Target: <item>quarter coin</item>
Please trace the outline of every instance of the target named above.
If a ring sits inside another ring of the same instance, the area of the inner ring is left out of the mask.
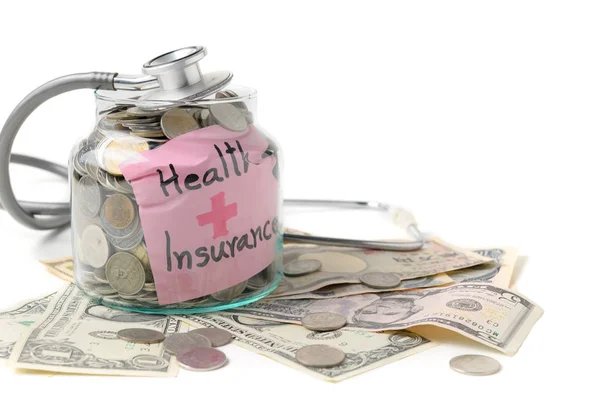
[[[378,289],[385,289],[397,287],[401,283],[401,279],[393,273],[373,272],[368,272],[360,276],[360,281],[367,286]]]
[[[184,368],[195,371],[207,371],[219,368],[226,364],[227,360],[225,354],[219,350],[208,347],[199,347],[181,354],[177,355],[177,359]]]
[[[291,262],[285,265],[284,272],[285,275],[294,277],[296,276],[300,276],[315,272],[321,269],[322,265],[320,261],[311,259],[299,259]]]
[[[339,314],[328,312],[320,312],[316,313],[311,313],[302,318],[302,325],[306,328],[310,330],[317,331],[331,331],[340,329],[345,326],[347,322],[344,316]]]
[[[171,354],[176,355],[181,354],[194,349],[198,347],[212,347],[209,339],[203,336],[199,335],[191,335],[187,333],[176,333],[168,336],[165,340],[163,344],[165,350]]]
[[[130,296],[136,294],[141,291],[145,282],[145,274],[144,269],[140,261],[131,254],[123,252],[117,252],[108,261],[106,267],[106,273],[107,279],[110,285],[121,294]]]
[[[103,231],[98,225],[89,225],[84,230],[81,237],[81,250],[88,264],[95,268],[100,268],[105,265],[110,255],[110,247]]]
[[[325,345],[310,345],[300,348],[296,353],[295,359],[301,364],[308,367],[323,368],[333,367],[341,364],[345,358],[345,353],[337,348]]]
[[[232,335],[227,331],[222,329],[216,328],[200,328],[188,332],[189,335],[196,335],[204,337],[208,339],[213,347],[220,347],[230,343],[233,339]]]
[[[141,343],[148,344],[159,343],[165,340],[165,336],[162,332],[154,330],[142,328],[129,328],[118,331],[117,335],[120,339],[135,343]]]
[[[449,364],[452,369],[460,373],[467,374],[465,375],[482,376],[491,375],[497,373],[501,368],[500,362],[488,356],[467,354],[455,357],[450,360]]]

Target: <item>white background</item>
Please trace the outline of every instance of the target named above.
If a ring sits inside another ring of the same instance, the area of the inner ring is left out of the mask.
[[[523,398],[583,393],[597,373],[597,310],[599,186],[598,139],[600,95],[600,11],[597,3],[574,1],[309,2],[168,1],[36,2],[4,2],[0,9],[1,122],[27,93],[53,77],[92,70],[138,73],[144,61],[171,49],[198,44],[208,47],[204,70],[231,69],[237,83],[259,89],[259,122],[279,140],[285,156],[285,193],[287,197],[382,200],[412,209],[424,230],[462,247],[515,245],[529,259],[517,282],[518,289],[546,310],[515,357],[508,357],[466,340],[453,339],[436,348],[337,384],[329,384],[232,345],[226,348],[230,366],[210,373],[182,373],[175,379],[51,376],[0,369],[0,398],[10,391],[19,396],[93,398],[243,398],[370,398],[380,397]],[[69,232],[35,232],[19,225],[0,212],[0,308],[50,291],[61,285],[35,260],[70,255]],[[90,90],[65,95],[42,106],[23,127],[14,150],[66,164],[71,144],[90,131],[94,120],[94,96]],[[12,183],[21,199],[67,200],[67,185],[50,175],[14,166]],[[483,378],[462,376],[448,369],[448,359],[465,351],[492,355],[504,365],[501,374]],[[288,225],[316,232],[346,234],[374,226],[368,221],[323,216],[307,226],[305,218],[288,219]]]

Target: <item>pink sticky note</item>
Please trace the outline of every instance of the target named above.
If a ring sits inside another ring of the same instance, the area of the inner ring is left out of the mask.
[[[136,197],[160,304],[164,305],[196,298],[227,288],[250,278],[273,262],[281,235],[278,218],[279,206],[279,185],[275,171],[277,161],[271,152],[265,152],[269,145],[266,139],[253,125],[246,132],[234,133],[215,125],[185,134],[167,142],[158,148],[140,153],[140,157],[124,162],[120,167],[124,175],[131,183]]]

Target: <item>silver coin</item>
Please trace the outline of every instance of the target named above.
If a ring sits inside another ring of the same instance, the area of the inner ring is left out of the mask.
[[[247,282],[247,288],[253,290],[257,290],[263,288],[267,285],[272,281],[272,274],[271,267],[269,266],[250,278]]]
[[[161,126],[165,136],[171,139],[192,131],[200,129],[200,126],[194,115],[196,109],[192,108],[173,108],[164,114],[161,119]]]
[[[164,341],[163,345],[166,351],[171,354],[176,355],[192,350],[198,347],[212,347],[211,343],[209,339],[203,336],[199,335],[191,335],[187,333],[176,333],[168,336]]]
[[[315,313],[310,313],[303,317],[301,322],[304,327],[310,330],[317,331],[331,331],[340,329],[347,324],[346,318],[342,315],[336,313],[326,312],[319,312]]]
[[[165,113],[166,109],[143,109],[136,107],[131,107],[133,108],[128,108],[126,111],[127,114],[136,117],[157,117],[161,116]]]
[[[220,347],[230,343],[233,339],[232,335],[227,331],[222,329],[216,328],[200,328],[188,332],[189,335],[196,335],[204,337],[208,339],[213,347]]]
[[[86,262],[94,268],[100,268],[105,265],[110,255],[110,248],[105,234],[99,226],[95,225],[89,225],[84,230],[81,237],[81,245],[82,253],[84,254]]]
[[[242,294],[247,284],[247,280],[240,283],[220,291],[210,294],[215,299],[221,301],[228,301],[233,299],[237,297]]]
[[[142,229],[141,224],[137,223],[137,228],[134,232],[127,236],[122,238],[116,237],[109,234],[107,237],[110,243],[117,249],[126,251],[131,250],[135,248],[142,243],[143,237],[144,239],[144,234]]]
[[[231,104],[224,103],[222,104],[214,104],[209,107],[210,112],[216,123],[226,129],[239,132],[244,131],[248,128],[248,123],[245,117],[238,108]]]
[[[296,276],[300,276],[315,272],[321,269],[322,265],[321,261],[310,259],[299,259],[291,262],[285,265],[284,272],[285,275],[294,277]]]
[[[117,291],[107,284],[91,284],[93,285],[89,285],[90,291],[102,296],[117,294]]]
[[[156,292],[157,290],[155,284],[151,283],[145,283],[143,287],[143,289],[147,291],[148,292]]]
[[[401,283],[401,279],[393,273],[373,272],[368,272],[360,276],[360,281],[367,286],[378,289],[385,289],[397,287]]]
[[[93,272],[93,273],[95,280],[101,283],[108,284],[108,281],[106,276],[106,272],[105,268],[95,268]]]
[[[123,252],[117,252],[108,261],[106,265],[106,275],[110,285],[122,295],[134,295],[141,291],[145,282],[145,274],[144,269],[140,261],[131,254]]]
[[[182,367],[195,371],[207,371],[219,368],[226,364],[227,359],[224,353],[216,349],[208,347],[199,347],[177,355],[177,359]]]
[[[345,358],[345,353],[337,348],[325,345],[309,345],[301,348],[296,352],[296,360],[301,364],[308,367],[319,368],[324,368],[333,367],[341,364]]]
[[[148,344],[159,343],[165,340],[165,336],[162,332],[154,330],[142,328],[129,328],[118,331],[117,334],[120,339],[135,343],[141,343]]]
[[[482,376],[491,375],[497,373],[501,368],[501,364],[496,360],[488,356],[467,354],[455,357],[450,360],[449,364],[452,369],[460,373],[467,374],[465,375]]]
[[[101,196],[100,188],[97,182],[89,176],[83,176],[74,186],[75,191],[74,195],[79,208],[83,214],[89,217],[95,217],[100,210],[100,206],[102,201]]]

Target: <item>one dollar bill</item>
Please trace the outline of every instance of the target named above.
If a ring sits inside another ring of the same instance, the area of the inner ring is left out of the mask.
[[[175,376],[179,370],[175,357],[165,352],[162,344],[136,344],[119,339],[117,333],[120,329],[133,328],[147,328],[160,331],[166,334],[187,331],[188,327],[180,321],[161,315],[140,314],[107,308],[94,302],[73,285],[69,285],[62,291],[56,294],[39,321],[23,334],[14,346],[9,362],[11,366],[25,369],[84,374],[147,376]]]
[[[508,354],[514,354],[518,349],[535,323],[544,312],[541,308],[523,296],[513,291],[488,284],[473,282],[432,289],[397,292],[368,294],[323,300],[270,300],[262,301],[232,310],[231,314],[282,322],[300,324],[303,317],[310,313],[323,312],[333,312],[344,315],[348,322],[347,327],[358,330],[375,331],[400,330],[422,325],[434,325],[451,330]]]
[[[213,327],[227,330],[236,337],[235,343],[242,347],[327,381],[340,381],[426,350],[438,344],[416,334],[404,331],[392,333],[382,333],[366,332],[350,329],[343,329],[331,332],[314,332],[297,325],[261,320],[233,315],[206,314],[208,315],[194,315],[176,316],[181,320],[198,327]],[[307,368],[298,363],[294,356],[300,348],[313,344],[325,344],[341,349],[346,355],[346,359],[341,365],[330,368]]]

